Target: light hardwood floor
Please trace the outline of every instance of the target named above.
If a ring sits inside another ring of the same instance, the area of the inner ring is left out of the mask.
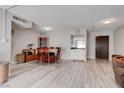
[[[73,88],[115,88],[119,87],[119,86],[115,80],[114,75],[111,64],[108,61],[104,60],[96,60],[98,61],[93,60],[89,60],[86,62],[81,62],[75,61],[77,62],[69,61],[63,61],[59,63],[61,64],[54,64],[46,65],[38,64],[35,62],[22,64],[10,65],[11,75],[8,81],[4,85],[4,87],[12,87],[17,88],[15,87],[24,88],[29,88],[27,87],[34,88]]]

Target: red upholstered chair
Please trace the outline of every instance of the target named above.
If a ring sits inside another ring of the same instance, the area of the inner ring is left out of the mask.
[[[44,48],[37,48],[37,53],[38,57],[37,64],[39,62],[43,62],[43,58]]]
[[[56,51],[54,53],[49,51],[50,49],[46,48],[37,48],[38,58],[38,62],[46,63],[50,63],[59,62],[60,58],[60,56],[61,48],[59,47],[54,48],[52,47],[51,49],[55,49]],[[53,53],[53,54],[52,55],[52,53]]]
[[[37,48],[38,58],[38,62],[46,63],[50,63],[55,62],[54,59],[54,55],[50,55],[49,52],[49,48]]]

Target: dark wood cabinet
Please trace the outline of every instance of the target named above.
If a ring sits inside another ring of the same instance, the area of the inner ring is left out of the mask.
[[[37,54],[32,54],[34,55],[26,55],[26,60],[25,61],[27,62],[37,60],[38,56],[37,58]]]
[[[37,58],[38,58],[36,53],[36,49],[23,49],[24,58],[24,62],[29,62],[30,61],[37,60]]]
[[[38,56],[36,52],[36,49],[23,49],[22,52],[22,54],[18,54],[16,55],[17,63],[17,64],[22,63],[24,63],[36,60],[38,59]]]

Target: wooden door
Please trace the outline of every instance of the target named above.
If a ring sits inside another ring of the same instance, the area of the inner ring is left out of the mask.
[[[96,58],[100,58],[107,59],[109,58],[109,36],[97,36],[96,39]]]

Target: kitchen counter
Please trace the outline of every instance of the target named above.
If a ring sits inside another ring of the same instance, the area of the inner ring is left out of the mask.
[[[71,59],[74,60],[79,60],[86,61],[86,49],[84,48],[75,48],[71,49]]]
[[[69,49],[86,49],[84,48],[78,48],[72,47]]]

